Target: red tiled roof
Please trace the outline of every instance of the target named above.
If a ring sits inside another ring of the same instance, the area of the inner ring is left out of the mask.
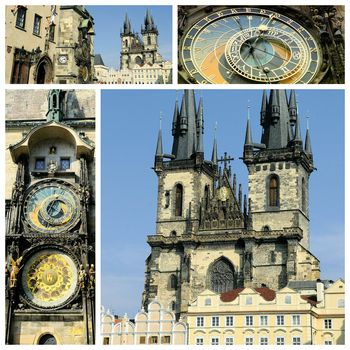
[[[238,288],[231,291],[225,292],[220,294],[220,300],[224,302],[230,302],[236,299],[239,293],[243,291],[245,289],[243,288]]]
[[[115,319],[114,322],[116,324],[123,322],[122,321],[122,319]]]
[[[301,298],[305,300],[309,303],[314,306],[318,304],[317,300],[314,299],[318,298],[314,295],[301,295]]]
[[[266,301],[270,301],[274,300],[276,296],[276,292],[273,290],[267,287],[262,287],[258,288],[255,288],[255,289]]]
[[[245,288],[237,288],[235,289],[227,292],[221,293],[220,298],[221,302],[230,302],[236,299],[238,296]],[[266,287],[263,287],[259,288],[255,288],[255,291],[259,293],[266,301],[271,301],[275,299],[276,293],[275,291]]]

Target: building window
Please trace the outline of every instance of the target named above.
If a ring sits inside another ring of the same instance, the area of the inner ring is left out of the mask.
[[[266,315],[261,315],[260,318],[260,326],[267,326],[268,324],[268,316]]]
[[[269,182],[269,206],[274,207],[278,207],[279,205],[279,184],[278,177],[275,175],[274,175],[270,177]]]
[[[110,340],[109,337],[104,337],[103,340],[103,345],[109,345],[110,344]]]
[[[149,339],[149,343],[152,344],[158,344],[158,336],[150,336]]]
[[[266,337],[261,337],[260,340],[260,345],[268,345],[268,338]]]
[[[225,340],[225,345],[233,345],[234,341],[233,337],[226,337]]]
[[[234,275],[234,269],[232,265],[228,260],[224,258],[220,258],[220,259],[213,263],[209,270],[209,282],[210,284],[209,289],[217,293],[226,292],[232,290],[236,287]]]
[[[250,316],[245,316],[245,325],[248,326],[253,326],[253,316],[249,315]]]
[[[299,326],[301,321],[300,319],[300,315],[292,315],[292,325],[295,326]]]
[[[203,338],[196,338],[196,345],[204,345],[204,341]]]
[[[337,307],[340,308],[344,308],[345,306],[345,300],[343,299],[338,299],[337,303]]]
[[[246,337],[245,340],[245,345],[253,345],[253,337]]]
[[[206,298],[205,301],[205,306],[211,306],[211,298]]]
[[[144,336],[140,336],[139,340],[139,344],[146,344],[146,337]]]
[[[197,327],[203,327],[204,325],[204,317],[197,317],[196,319],[196,323]]]
[[[332,340],[325,340],[324,345],[332,345]]]
[[[26,8],[22,6],[18,6],[17,9],[16,26],[16,27],[24,29],[25,27],[26,13],[27,9]]]
[[[162,344],[170,344],[170,336],[163,336],[162,339]]]
[[[226,324],[225,322],[226,326],[230,327],[228,326],[233,326],[234,321],[234,317],[232,316],[226,316]]]
[[[332,329],[332,319],[325,319],[324,321],[324,325],[325,329]]]
[[[302,211],[305,212],[306,212],[306,189],[305,180],[306,179],[302,178]]]
[[[51,23],[53,24],[50,24],[49,29],[49,40],[50,42],[54,42],[55,38],[55,24]]]
[[[45,158],[36,158],[35,163],[35,170],[45,170]]]
[[[209,206],[210,197],[209,192],[209,185],[206,185],[204,189],[204,196],[205,206],[204,204],[205,210],[208,210]]]
[[[285,345],[284,337],[277,337],[276,340],[276,345]]]
[[[175,311],[176,307],[176,302],[174,301],[173,300],[170,304],[170,309],[173,311]]]
[[[177,184],[175,190],[175,216],[182,216],[183,198],[183,187],[181,184]]]
[[[216,338],[212,338],[211,341],[211,345],[219,345],[219,338],[215,337]]]
[[[214,316],[212,317],[212,321],[211,323],[212,327],[219,327],[219,318],[218,316]]]
[[[283,326],[284,324],[284,315],[277,315],[276,320],[277,327],[278,326]]]
[[[175,289],[176,291],[178,284],[178,280],[176,275],[172,274],[169,279],[170,289]]]
[[[299,337],[293,337],[292,340],[292,345],[301,345],[301,338]]]
[[[34,19],[33,30],[33,34],[38,35],[40,35],[41,20],[41,16],[40,16],[36,14],[35,13]]]
[[[290,295],[286,295],[285,298],[285,304],[291,304],[291,296]]]
[[[60,169],[62,170],[66,170],[70,169],[70,158],[61,158],[60,161]]]
[[[246,296],[246,305],[252,305],[252,296]]]

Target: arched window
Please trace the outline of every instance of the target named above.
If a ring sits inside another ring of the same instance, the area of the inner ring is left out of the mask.
[[[176,307],[176,305],[175,301],[172,301],[170,304],[170,309],[173,311],[175,311]]]
[[[207,210],[208,210],[209,202],[209,185],[206,185],[204,189],[204,204],[205,202],[204,209]]]
[[[228,260],[224,258],[220,258],[215,262],[212,265],[209,270],[208,283],[209,281],[209,289],[217,293],[226,292],[232,290],[237,287],[236,286],[234,267],[232,265]]]
[[[57,343],[56,339],[55,338],[52,334],[45,334],[41,336],[38,343],[40,345],[56,345]]]
[[[181,184],[177,184],[175,190],[175,216],[182,216],[183,202],[183,187]]]
[[[149,35],[147,38],[147,44],[150,45],[151,45],[151,38]]]
[[[277,176],[276,175],[272,175],[269,180],[269,206],[274,207],[278,207],[279,205],[279,180]]]
[[[306,193],[305,180],[306,179],[302,178],[302,211],[305,212],[306,212]]]
[[[178,281],[177,276],[173,274],[170,277],[169,283],[170,289],[175,289],[175,290],[177,289]]]
[[[176,237],[177,235],[176,231],[171,231],[170,236],[172,237]]]

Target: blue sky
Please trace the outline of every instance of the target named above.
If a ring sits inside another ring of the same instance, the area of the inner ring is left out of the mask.
[[[144,281],[145,260],[151,251],[146,242],[147,235],[155,234],[156,200],[157,192],[157,177],[152,169],[159,125],[159,112],[163,111],[163,145],[164,153],[170,153],[172,143],[171,126],[174,104],[177,92],[173,90],[102,90],[102,275],[102,304],[112,310],[115,314],[122,315],[126,312],[133,318],[140,307]],[[296,90],[302,127],[302,136],[304,140],[306,128],[306,115],[310,116],[309,123],[316,171],[311,174],[310,183],[311,251],[321,262],[321,278],[335,280],[340,277],[344,277],[344,90]],[[202,94],[204,100],[205,146],[206,159],[210,160],[215,123],[218,122],[217,136],[219,157],[226,151],[235,159],[231,164],[233,172],[237,173],[237,182],[241,182],[245,193],[247,193],[247,169],[239,157],[242,157],[248,102],[251,107],[251,118],[253,138],[255,142],[260,142],[261,130],[259,123],[262,90],[196,90],[197,102]],[[180,99],[183,91],[179,91]]]
[[[164,59],[172,60],[172,10],[171,6],[135,6],[122,5],[118,6],[85,6],[94,19],[94,28],[95,32],[94,45],[94,50],[95,54],[101,54],[105,64],[109,67],[119,68],[120,56],[120,32],[123,26],[125,15],[127,13],[131,23],[132,30],[140,33],[141,29],[147,9],[149,9],[158,28],[159,33],[158,42],[160,52]]]

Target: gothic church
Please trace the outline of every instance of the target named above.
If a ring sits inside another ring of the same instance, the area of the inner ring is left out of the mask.
[[[226,154],[218,159],[216,138],[214,141],[211,159],[207,160],[204,154],[204,114],[202,97],[197,106],[194,91],[185,89],[180,107],[175,101],[172,129],[173,146],[170,154],[163,152],[162,134],[159,130],[154,167],[158,180],[158,192],[156,234],[147,237],[152,251],[146,261],[145,289],[143,293],[142,304],[145,309],[152,300],[157,300],[185,319],[189,302],[193,300],[205,289],[220,293],[241,287],[259,287],[265,285],[274,290],[284,288],[290,281],[315,280],[320,277],[319,261],[309,250],[309,223],[308,200],[309,177],[314,169],[309,129],[302,142],[295,92],[291,91],[289,97],[285,90],[272,90],[268,95],[264,92],[262,98],[260,123],[263,130],[260,142],[253,142],[250,122],[248,118],[242,159],[248,170],[248,196],[242,194],[241,185],[237,186],[236,177],[231,171],[230,158]]]

